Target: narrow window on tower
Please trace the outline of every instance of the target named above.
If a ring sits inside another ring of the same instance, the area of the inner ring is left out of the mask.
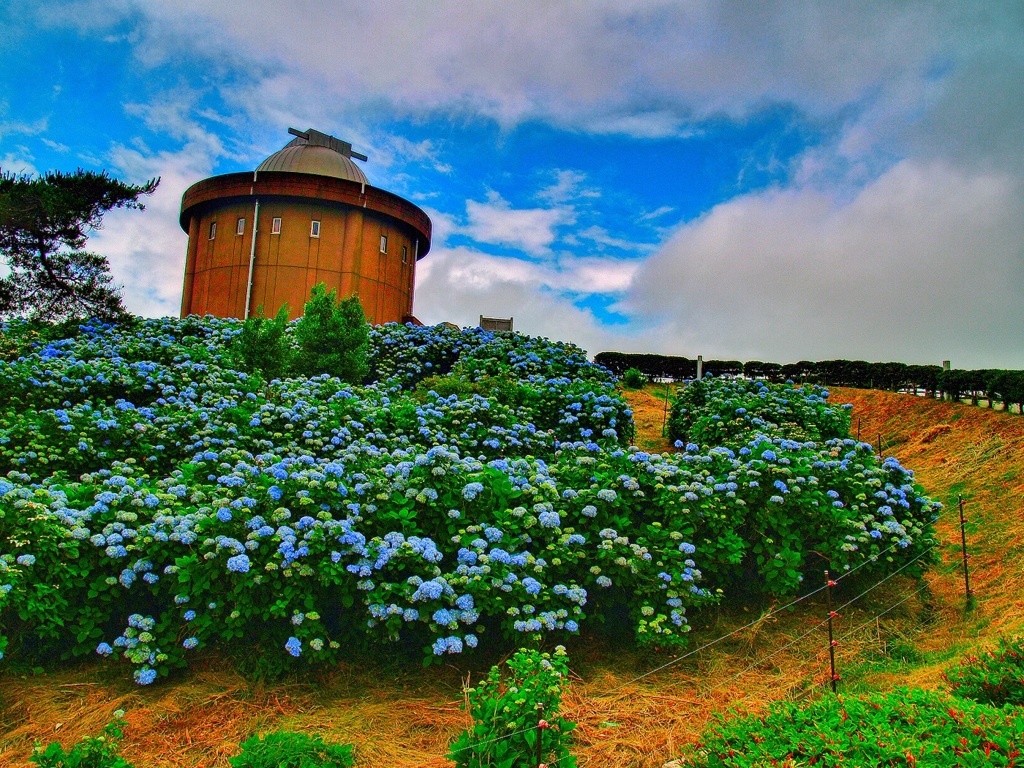
[[[238,218],[236,226],[236,235],[243,235],[245,228],[245,218]]]
[[[380,240],[380,253],[385,254],[387,253],[387,244],[388,240],[386,235],[381,235]]]
[[[272,220],[271,234],[281,234],[281,225],[282,219],[279,217],[274,217]]]
[[[217,224],[215,221],[210,223],[209,234],[209,239],[211,240],[215,239],[216,235],[216,230]]]
[[[311,223],[310,238],[320,238],[320,228],[321,222],[318,220],[313,220]]]
[[[408,247],[404,244],[402,247],[402,264],[409,264],[408,257]]]

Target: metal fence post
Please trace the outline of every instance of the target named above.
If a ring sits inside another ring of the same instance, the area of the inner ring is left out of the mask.
[[[831,589],[836,585],[835,581],[830,579],[829,571],[825,569],[826,592],[828,637],[829,641],[830,669],[830,683],[832,692],[836,694],[839,677],[836,673],[835,656],[835,651],[839,641],[834,640],[833,623],[833,619],[839,616],[832,608],[832,602]]]

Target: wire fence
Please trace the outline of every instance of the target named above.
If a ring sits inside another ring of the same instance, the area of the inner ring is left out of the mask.
[[[956,574],[960,564],[956,562],[947,565],[930,579],[923,577],[921,586],[894,602],[885,606],[851,629],[840,635],[837,641],[841,644],[852,638],[860,631],[872,625],[876,625],[879,620],[924,592],[930,590],[941,580]],[[737,672],[717,679],[711,690],[726,689],[748,673],[764,665],[776,657],[810,637],[821,632],[828,619],[822,619],[811,627],[782,645],[752,661]],[[815,665],[823,665],[822,676],[827,684],[830,676],[827,667],[828,646],[823,647],[819,640],[814,647],[808,647],[806,660],[787,667],[787,675],[792,678],[799,672]],[[932,617],[926,616],[908,629],[904,634],[912,634],[931,621]],[[880,581],[843,605],[848,607],[867,595],[883,582]],[[554,759],[547,762],[538,762],[539,767],[554,768],[560,760]],[[740,704],[755,693],[751,694],[733,705]],[[811,679],[812,688],[819,684]],[[566,714],[571,714],[573,710],[567,710]],[[884,578],[889,579],[894,573]]]
[[[867,565],[895,551],[899,545],[895,544],[832,579],[827,577],[822,585],[744,624],[683,653],[668,661],[590,697],[606,699],[651,676],[657,674],[722,643],[836,586]],[[728,687],[744,676],[821,631],[829,622],[914,565],[944,547],[951,546],[951,542],[942,542],[936,537],[933,543],[916,556],[870,585],[853,597],[829,609],[821,620],[780,646],[752,661],[739,671],[717,679],[705,694]],[[922,575],[918,588],[883,606],[861,623],[832,639],[824,647],[818,642],[816,652],[808,647],[806,660],[788,668],[788,675],[824,661],[825,657],[873,623],[877,629],[879,620],[935,586],[938,582],[959,570],[962,563],[958,560],[942,566],[930,579]],[[463,749],[476,749],[533,731],[537,732],[537,744],[541,743],[541,733],[544,728],[543,713],[539,713],[538,725],[518,729],[493,738],[477,741]],[[961,542],[955,542],[962,546],[966,601],[969,606],[972,597],[969,585],[967,548],[963,522],[963,498],[959,500]],[[573,717],[585,704],[580,704],[557,713],[561,717]],[[553,768],[559,760],[544,761],[538,758],[536,765],[540,768]],[[826,680],[834,684],[838,679],[833,663],[832,670],[826,673]],[[915,632],[933,618],[926,616],[909,630]],[[950,512],[948,508],[936,517],[935,523]]]

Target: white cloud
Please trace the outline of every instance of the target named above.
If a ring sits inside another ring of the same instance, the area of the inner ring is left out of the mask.
[[[179,152],[146,153],[133,148],[114,146],[107,159],[121,179],[138,184],[158,175],[162,181],[154,195],[142,200],[146,206],[146,211],[115,210],[105,216],[102,229],[91,237],[89,248],[108,257],[115,282],[124,285],[125,304],[130,311],[145,316],[175,315],[179,314],[187,243],[187,237],[178,224],[182,194],[192,184],[211,174],[213,161],[204,145],[188,144]]]
[[[432,248],[439,248],[445,246],[450,235],[458,230],[458,225],[454,217],[448,214],[433,208],[427,207],[424,210],[430,218],[432,226],[431,241]]]
[[[251,82],[235,84],[239,102],[261,116],[311,112],[333,102],[339,110],[386,105],[412,115],[441,110],[487,115],[507,125],[537,118],[589,130],[643,136],[675,135],[712,116],[745,117],[773,104],[790,104],[810,115],[832,119],[840,109],[855,107],[873,135],[914,124],[931,106],[949,101],[982,108],[972,115],[992,127],[991,116],[1006,109],[1004,100],[951,100],[944,78],[932,75],[948,62],[952,89],[980,95],[1002,79],[998,93],[1010,95],[1020,66],[1021,28],[1011,3],[823,5],[809,0],[720,4],[666,0],[594,0],[584,3],[521,4],[492,0],[391,4],[338,0],[327,14],[318,0],[293,1],[286,9],[273,0],[180,0],[168,4],[143,0],[83,0],[44,13],[49,23],[73,25],[89,32],[129,20],[139,62],[152,68],[175,60],[183,50],[218,67],[249,71]],[[1016,60],[1017,69],[989,65],[992,53],[1003,63]],[[942,131],[973,131],[973,127],[945,125]]]
[[[513,258],[493,256],[466,248],[439,248],[430,252],[417,266],[415,314],[425,323],[453,322],[461,326],[475,326],[480,316],[514,317],[516,330],[527,333],[575,343],[595,353],[603,350],[621,348],[630,342],[627,337],[604,328],[589,311],[580,308],[573,303],[574,296],[593,293],[618,294],[630,284],[636,265],[619,261],[590,258],[571,258],[557,264],[540,264]]]
[[[466,201],[467,224],[461,231],[478,242],[519,248],[532,255],[546,255],[557,236],[556,228],[574,223],[575,215],[571,207],[563,206],[547,208],[515,209],[497,193],[491,192],[486,202]]]
[[[585,173],[574,170],[559,169],[554,171],[555,181],[554,183],[542,189],[536,194],[536,198],[550,204],[560,204],[582,198],[600,198],[602,193],[596,189],[583,186],[587,178]]]
[[[70,147],[68,145],[45,138],[42,138],[41,141],[44,145],[59,153],[66,153],[70,151]]]
[[[385,167],[399,160],[404,163],[412,162],[424,165],[440,173],[449,174],[454,170],[450,164],[440,159],[442,151],[436,142],[428,139],[414,142],[402,136],[392,135],[385,138],[380,152],[374,157],[374,161]]]
[[[0,117],[0,140],[9,136],[18,134],[28,136],[35,135],[45,131],[48,126],[48,118],[42,118],[32,122],[9,119],[4,119]],[[8,110],[9,104],[5,101],[0,103],[0,116],[4,116]]]
[[[161,94],[156,100],[146,103],[127,103],[124,108],[127,114],[141,118],[146,127],[154,132],[168,136],[176,141],[189,144],[194,151],[200,148],[209,156],[217,158],[229,156],[220,137],[202,126],[194,117],[199,97],[187,89],[179,89]]]
[[[665,205],[667,206],[661,206],[654,210],[642,214],[637,218],[641,221],[650,221],[666,215],[674,211],[674,207]]]
[[[17,147],[18,153],[6,152],[0,159],[0,170],[6,173],[13,173],[19,175],[25,174],[30,175],[38,175],[39,171],[34,164],[34,158],[26,147]]]
[[[447,279],[475,291],[490,290],[501,284],[514,284],[528,286],[536,290],[555,291],[561,294],[619,294],[628,288],[638,267],[638,263],[595,257],[562,257],[556,261],[539,263],[517,258],[491,255],[469,248],[434,248],[417,266],[419,282],[436,282],[437,272],[443,272]],[[441,296],[443,302],[448,298]]]
[[[800,359],[857,358],[933,363],[949,358],[962,367],[1024,367],[1020,346],[1007,346],[1024,325],[1024,302],[1020,302],[1020,286],[1024,280],[1024,209],[1019,182],[1004,174],[965,174],[949,164],[905,162],[893,168],[846,203],[810,189],[775,190],[733,199],[681,229],[640,270],[624,301],[624,308],[662,323],[646,344],[667,352],[785,361]]]
[[[655,246],[627,239],[614,237],[603,227],[593,225],[578,232],[576,237],[581,240],[590,241],[603,248],[608,247],[628,252],[632,254],[642,253],[650,250]]]

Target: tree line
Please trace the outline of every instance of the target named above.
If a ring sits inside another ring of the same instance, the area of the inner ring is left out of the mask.
[[[1000,401],[1007,409],[1013,404],[1024,412],[1024,371],[999,369],[945,370],[937,365],[915,365],[896,362],[870,362],[854,360],[803,361],[785,364],[759,361],[705,360],[702,364],[703,375],[738,375],[775,382],[791,381],[912,393],[954,400],[970,398],[975,406],[983,399],[991,406]],[[601,352],[593,359],[620,377],[632,367],[651,379],[676,382],[697,378],[698,361],[687,357],[644,353]]]

